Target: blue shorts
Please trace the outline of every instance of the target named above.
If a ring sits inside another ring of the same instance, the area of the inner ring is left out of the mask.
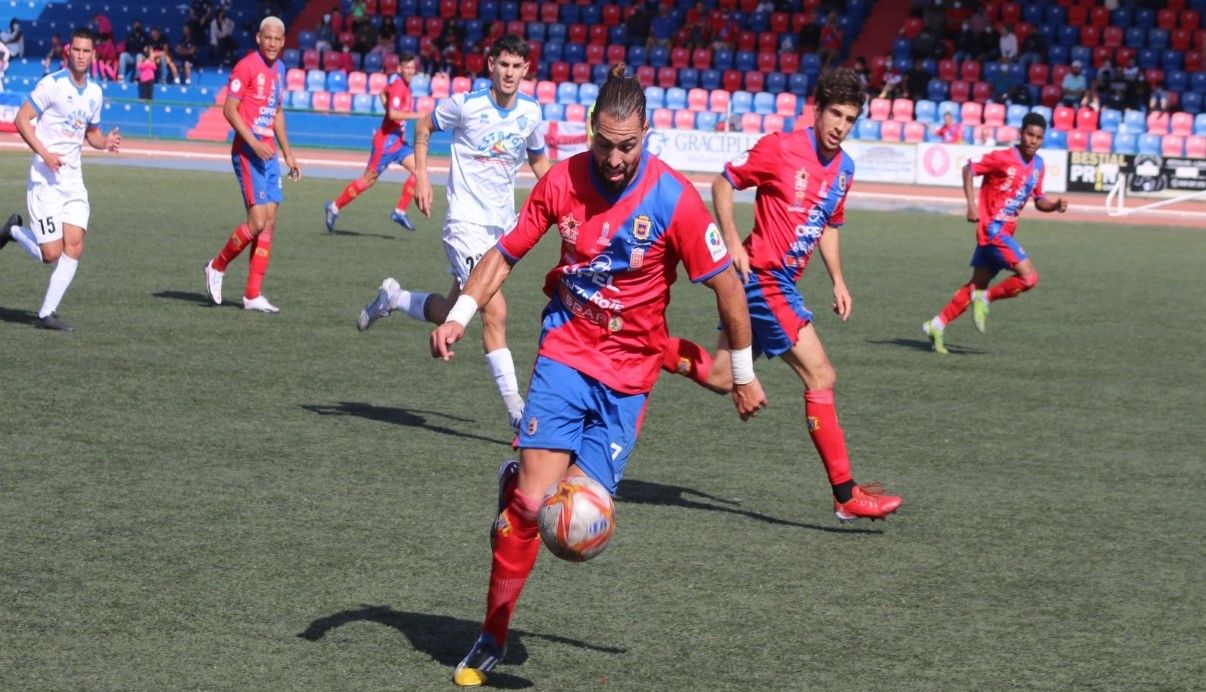
[[[367,167],[379,174],[386,170],[393,163],[400,164],[414,152],[413,148],[405,142],[401,132],[384,135],[379,130],[373,137],[370,156]]]
[[[813,321],[813,314],[805,307],[803,298],[791,275],[774,271],[751,269],[749,281],[745,284],[745,288],[753,336],[753,349],[756,354],[762,354],[769,358],[777,356],[790,350],[797,342],[800,329]]]
[[[519,447],[569,451],[572,462],[614,494],[622,477],[629,457],[636,443],[649,394],[623,394],[574,369],[540,355],[537,360],[531,377],[524,414],[525,422],[519,433]]]
[[[1029,257],[1013,236],[1005,234],[999,234],[989,239],[989,244],[977,246],[973,253],[970,263],[971,267],[987,267],[997,272],[1010,269],[1017,264]]]
[[[284,200],[279,162],[275,154],[269,160],[261,159],[248,149],[234,152],[231,157],[234,170],[245,205],[250,206],[269,204],[280,204]]]

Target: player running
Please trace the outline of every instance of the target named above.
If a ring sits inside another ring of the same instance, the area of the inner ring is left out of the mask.
[[[301,179],[301,170],[291,151],[286,135],[285,116],[281,108],[285,66],[277,60],[284,45],[285,25],[279,18],[268,16],[261,21],[256,37],[258,50],[241,59],[231,72],[223,113],[235,132],[231,158],[247,212],[246,222],[236,228],[219,253],[204,268],[205,290],[213,304],[221,304],[223,276],[229,263],[250,245],[249,272],[243,299],[243,309],[275,314],[280,310],[261,294],[261,285],[269,264],[278,206],[284,200],[277,150],[283,155],[290,180]]]
[[[982,333],[986,331],[989,304],[996,300],[1012,298],[1037,286],[1039,276],[1027,254],[1014,238],[1018,216],[1032,196],[1035,208],[1042,212],[1065,212],[1068,206],[1065,198],[1049,199],[1043,193],[1044,161],[1037,153],[1043,144],[1047,122],[1042,115],[1030,113],[1023,118],[1020,142],[1014,147],[994,151],[968,162],[963,171],[963,186],[967,203],[967,220],[977,224],[977,245],[970,261],[973,271],[970,281],[958,289],[943,309],[933,318],[922,325],[923,332],[929,337],[934,351],[941,354],[948,353],[944,340],[945,327],[972,305],[975,328]],[[989,283],[1004,268],[1014,275],[990,288]],[[983,175],[978,207],[975,199],[974,179]]]
[[[84,247],[84,239],[90,216],[89,198],[82,177],[81,152],[84,140],[95,149],[116,152],[122,140],[116,127],[106,135],[99,129],[103,90],[88,76],[94,56],[94,38],[90,29],[80,28],[72,32],[66,68],[43,77],[20,107],[14,123],[22,138],[34,153],[27,186],[27,204],[32,226],[23,228],[20,215],[11,216],[0,231],[0,247],[15,239],[33,258],[47,264],[56,264],[35,323],[36,328],[71,332],[74,328],[58,316],[57,309],[75,275]]]
[[[409,85],[416,72],[416,56],[409,52],[401,52],[397,72],[400,77],[394,81],[379,95],[386,110],[379,128],[373,135],[370,158],[362,175],[348,184],[337,199],[327,202],[325,207],[326,229],[333,234],[339,213],[349,204],[374,185],[391,163],[400,163],[410,174],[403,185],[399,199],[390,219],[411,232],[416,228],[406,215],[406,211],[414,195],[415,185],[415,164],[414,149],[405,141],[405,120],[414,120],[422,116],[414,110],[414,100]]]
[[[859,79],[851,69],[824,72],[816,87],[816,118],[814,127],[764,136],[754,147],[728,164],[712,185],[714,208],[737,272],[743,277],[753,332],[753,352],[784,359],[804,384],[804,410],[808,432],[823,462],[834,495],[834,513],[838,520],[882,519],[901,506],[901,497],[886,494],[878,484],[857,485],[852,477],[844,435],[837,418],[833,390],[837,377],[813,325],[813,317],[796,286],[814,250],[818,248],[833,283],[833,310],[845,321],[853,308],[840,263],[839,228],[845,223],[845,200],[854,178],[854,161],[840,147],[859,116],[865,98]],[[730,369],[734,358],[750,356],[733,349],[727,336],[721,335],[714,360],[702,347],[685,339],[671,339],[663,356],[663,369],[682,374],[717,392],[731,390]],[[756,187],[754,231],[742,242],[734,217],[732,190]]]
[[[442,101],[430,117],[417,121],[414,155],[417,203],[424,216],[430,215],[432,195],[426,164],[431,131],[452,130],[451,171],[447,187],[448,211],[443,230],[443,243],[453,283],[447,295],[404,290],[393,277],[383,280],[376,297],[358,315],[357,327],[361,332],[392,311],[399,311],[418,321],[442,324],[474,266],[515,222],[515,179],[525,157],[537,179],[549,169],[541,126],[541,109],[536,100],[518,91],[528,68],[529,45],[517,36],[505,35],[492,44],[487,62],[492,84],[488,89],[455,95]],[[506,303],[501,291],[483,306],[483,350],[513,429],[518,427],[524,412],[513,361],[506,339]]]
[[[500,511],[492,529],[493,557],[483,631],[456,670],[453,681],[462,686],[477,686],[505,655],[510,618],[539,553],[537,511],[545,490],[567,474],[586,474],[614,493],[636,442],[649,393],[654,384],[667,337],[665,315],[677,264],[682,261],[690,279],[714,290],[723,331],[739,349],[733,361],[734,402],[742,420],[753,415],[767,403],[749,358],[750,324],[739,281],[719,233],[693,184],[642,147],[647,132],[645,95],[638,81],[624,76],[624,63],[619,63],[599,90],[591,149],[559,163],[534,187],[515,225],[476,266],[445,322],[431,334],[432,355],[446,359],[480,304],[492,299],[512,269],[553,226],[560,236],[560,261],[547,275],[543,290],[549,297],[519,441],[520,460],[500,467]]]

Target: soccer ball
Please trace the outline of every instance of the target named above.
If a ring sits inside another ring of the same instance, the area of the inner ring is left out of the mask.
[[[604,550],[611,538],[615,525],[614,506],[611,496],[603,486],[594,480],[582,475],[564,477],[545,494],[538,515],[539,529],[544,543],[557,557],[570,561],[582,562],[593,558]]]

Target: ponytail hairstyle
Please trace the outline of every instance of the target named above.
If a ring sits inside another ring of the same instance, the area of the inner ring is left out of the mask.
[[[623,62],[618,62],[610,68],[607,79],[600,88],[590,116],[590,127],[592,131],[596,128],[600,113],[606,113],[609,117],[619,120],[624,120],[635,114],[639,115],[642,128],[646,126],[646,100],[644,91],[637,79],[626,75],[627,65]]]

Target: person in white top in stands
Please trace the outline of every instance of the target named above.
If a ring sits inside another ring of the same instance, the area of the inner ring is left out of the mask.
[[[83,251],[90,210],[89,202],[81,171],[81,150],[84,141],[97,150],[117,151],[122,140],[117,128],[104,135],[100,128],[102,89],[88,77],[95,50],[93,35],[88,28],[73,30],[69,51],[68,68],[43,77],[20,108],[15,122],[18,132],[35,154],[31,165],[27,190],[27,204],[31,219],[31,227],[23,227],[19,216],[14,214],[0,231],[0,247],[15,239],[31,256],[45,264],[56,264],[34,326],[44,329],[72,331],[72,327],[59,318],[56,311],[73,279]]]
[[[360,312],[357,327],[364,332],[378,319],[396,310],[424,323],[443,324],[475,264],[516,222],[514,190],[517,174],[525,159],[538,179],[550,168],[541,127],[541,109],[536,100],[518,91],[528,68],[529,45],[516,35],[505,35],[491,45],[487,66],[493,84],[488,89],[455,95],[441,102],[429,117],[417,120],[414,148],[417,205],[424,215],[430,215],[433,194],[426,163],[431,132],[447,130],[452,134],[451,171],[447,185],[448,211],[443,230],[443,243],[454,283],[447,295],[403,290],[393,277],[382,282],[377,297]],[[483,316],[483,348],[513,429],[518,427],[523,417],[523,400],[519,393],[514,364],[505,336],[506,304],[501,292],[480,308]]]

